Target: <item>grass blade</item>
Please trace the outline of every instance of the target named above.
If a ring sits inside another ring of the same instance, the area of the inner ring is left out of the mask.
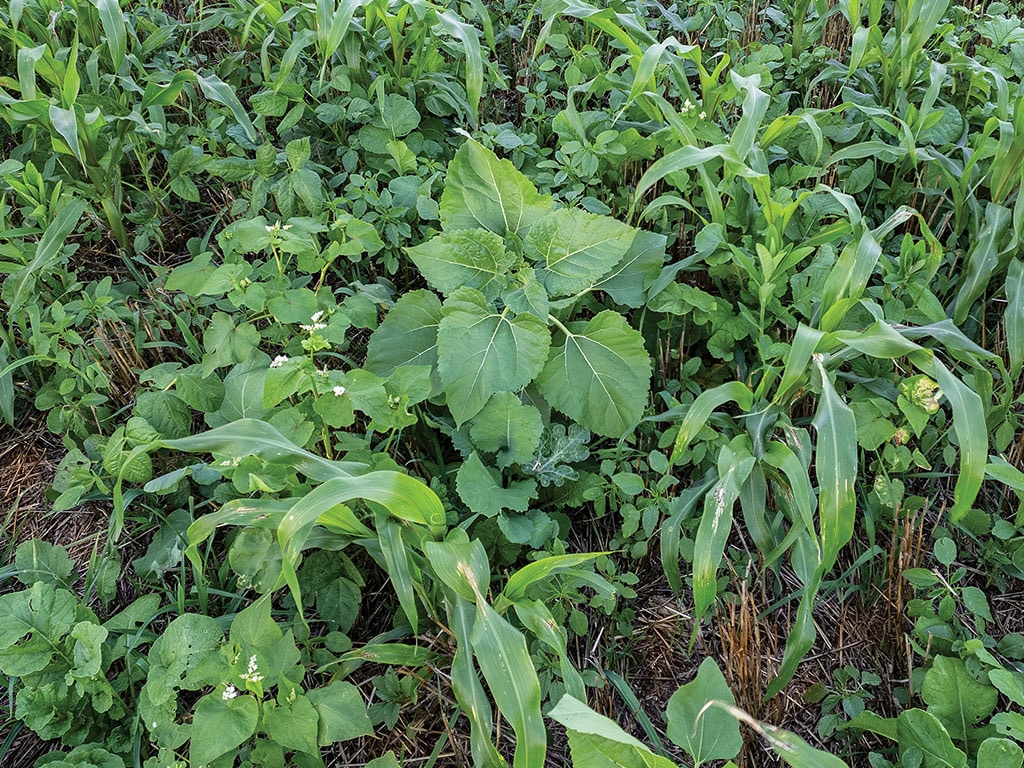
[[[101,24],[107,40],[107,48],[111,58],[114,72],[119,72],[126,56],[127,46],[127,40],[126,25],[119,4],[118,0],[93,0],[98,10]]]
[[[470,747],[475,765],[484,768],[505,768],[506,762],[497,752],[491,740],[492,712],[489,700],[473,664],[470,639],[475,619],[474,606],[468,601],[456,596],[449,606],[450,628],[457,641],[456,650],[452,661],[451,672],[452,687],[458,702],[470,722]]]
[[[82,200],[74,199],[65,206],[46,229],[38,243],[32,260],[23,268],[8,277],[3,286],[3,297],[8,305],[7,310],[9,314],[14,313],[26,303],[35,287],[37,274],[50,269],[60,258],[65,240],[74,229],[85,210],[86,205]]]
[[[1011,379],[1016,379],[1020,373],[1024,364],[1024,261],[1016,257],[1009,262],[1006,284],[1007,306],[1004,318],[1008,350],[1010,361],[1010,371]]]
[[[544,765],[547,737],[540,708],[541,695],[539,681],[527,648],[525,637],[483,600],[479,600],[471,640],[476,659],[499,710],[512,727],[516,737],[516,748],[513,762],[514,768],[533,768]]]
[[[748,411],[753,405],[753,394],[746,385],[738,381],[733,381],[719,386],[700,394],[690,407],[679,429],[669,462],[670,467],[679,459],[691,441],[705,424],[713,411],[727,402],[736,402],[743,411]]]
[[[697,531],[694,548],[693,581],[695,616],[699,619],[704,617],[717,595],[717,570],[724,555],[725,545],[732,526],[733,508],[742,487],[756,462],[749,449],[749,439],[742,435],[728,445],[723,446],[718,457],[719,480],[714,489],[706,494],[703,515]],[[699,621],[695,626],[695,632],[699,627]]]
[[[822,564],[825,572],[832,567],[841,548],[852,538],[856,513],[856,501],[854,487],[858,466],[856,423],[853,412],[840,398],[824,366],[822,356],[815,356],[815,361],[821,376],[822,393],[813,423],[817,433],[815,473],[819,486],[819,512]]]

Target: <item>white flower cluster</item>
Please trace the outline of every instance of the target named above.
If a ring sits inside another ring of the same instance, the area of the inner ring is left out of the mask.
[[[270,364],[270,368],[279,368],[283,366],[289,359],[287,355],[277,355]]]
[[[282,225],[279,221],[274,224],[265,226],[266,232],[274,236],[278,236],[282,232],[291,229],[293,225]]]
[[[222,700],[228,701],[235,698],[239,695],[239,691],[234,685],[228,684],[225,690],[222,694]]]
[[[684,115],[689,114],[698,109],[698,106],[692,102],[688,97],[684,103],[681,111]],[[701,120],[707,119],[707,115],[705,111],[701,111],[698,116]]]
[[[304,332],[312,333],[318,330],[326,329],[327,325],[328,324],[321,322],[325,312],[321,310],[314,313],[311,317],[311,324],[303,324],[299,326]]]
[[[240,675],[240,678],[248,682],[257,683],[263,680],[264,676],[258,672],[257,658],[255,654],[249,657],[247,672]]]

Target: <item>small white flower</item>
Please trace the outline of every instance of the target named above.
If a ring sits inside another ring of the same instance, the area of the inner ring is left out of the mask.
[[[289,358],[285,355],[277,355],[274,359],[270,364],[270,368],[278,368],[282,367],[284,363],[288,361]]]
[[[321,320],[324,316],[324,312],[325,311],[321,310],[314,313],[311,317],[311,321],[315,323]]]
[[[222,694],[222,700],[226,701],[235,698],[239,695],[238,689],[230,683]]]
[[[311,324],[300,324],[300,328],[304,331],[310,333],[327,328],[327,324],[320,322],[314,322]]]
[[[703,111],[699,113],[699,117],[702,121],[707,119],[707,113]]]
[[[339,385],[333,387],[333,391],[334,395],[338,397],[343,396],[346,392],[346,387]]]

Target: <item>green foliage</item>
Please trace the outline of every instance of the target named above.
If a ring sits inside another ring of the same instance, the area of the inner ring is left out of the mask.
[[[446,720],[466,716],[474,764],[540,766],[551,748],[543,712],[564,725],[576,764],[667,765],[677,755],[696,765],[737,756],[740,719],[792,766],[842,764],[793,735],[743,714],[712,660],[671,698],[666,722],[671,754],[625,681],[642,641],[635,587],[659,569],[692,620],[692,640],[738,598],[737,577],[758,585],[766,616],[784,610],[792,622],[776,677],[750,696],[783,694],[818,640],[820,599],[867,602],[912,586],[905,640],[919,663],[895,691],[871,669],[840,668],[806,695],[822,712],[818,736],[877,766],[1021,766],[1024,729],[1019,636],[1000,636],[996,592],[1013,594],[1024,573],[1024,476],[1018,466],[1024,341],[1022,44],[1019,18],[1000,2],[969,8],[941,0],[799,1],[750,11],[729,0],[687,4],[552,2],[530,5],[381,0],[202,4],[31,0],[0,8],[0,126],[0,415],[14,445],[42,422],[64,449],[46,500],[55,512],[112,510],[86,568],[44,541],[9,546],[7,571],[20,580],[0,594],[0,670],[11,679],[10,716],[61,746],[38,764],[111,768],[319,766],[322,747],[401,727],[406,713],[436,699]],[[585,705],[604,659],[610,680],[655,745],[653,751]],[[897,574],[906,520],[924,518],[935,542],[918,567]],[[890,747],[865,758],[859,729],[879,733]],[[19,487],[7,515],[13,543],[25,518]],[[415,755],[383,756],[370,765],[391,766]],[[145,553],[121,564],[127,540]]]

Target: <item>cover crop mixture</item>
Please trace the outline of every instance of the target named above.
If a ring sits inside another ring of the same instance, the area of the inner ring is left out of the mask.
[[[783,4],[515,1],[269,0],[13,0],[0,8],[0,457],[6,539],[0,578],[0,670],[7,682],[0,759],[6,768],[322,768],[326,766],[701,766],[1021,768],[1024,763],[1024,471],[1024,256],[1024,30],[1016,6],[931,0],[801,0]],[[28,454],[53,471],[24,473]]]

